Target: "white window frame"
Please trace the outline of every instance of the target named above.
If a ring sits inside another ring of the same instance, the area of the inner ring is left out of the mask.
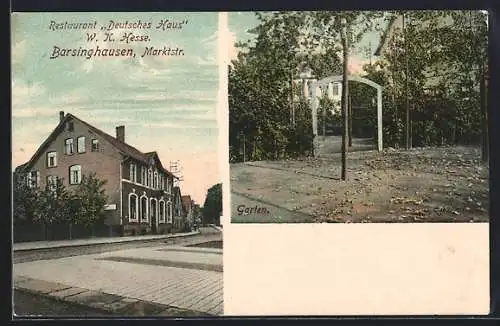
[[[40,172],[38,171],[31,171],[29,172],[28,173],[27,180],[27,184],[29,188],[38,188],[40,184]]]
[[[150,209],[149,212],[150,215],[149,215],[152,219],[153,214],[156,214],[156,222],[158,222],[158,200],[156,198],[152,197],[150,197],[149,200]],[[153,210],[153,202],[155,202],[154,212]]]
[[[130,163],[130,175],[129,177],[130,181],[134,182],[135,184],[137,181],[137,167],[135,163]]]
[[[138,222],[139,220],[139,199],[138,195],[134,192],[133,192],[128,195],[128,208],[129,222]],[[132,218],[131,203],[131,198],[134,197],[135,197],[135,218]]]
[[[73,138],[68,138],[64,140],[64,152],[66,155],[70,155],[74,154],[74,142]]]
[[[167,215],[166,215],[167,217],[167,223],[172,223],[172,204],[170,200],[166,202]]]
[[[149,202],[148,198],[144,192],[143,195],[141,195],[139,199],[140,213],[140,221],[143,222],[148,222],[149,220]],[[143,198],[145,198],[146,204],[146,208],[145,217],[143,214]]]
[[[165,189],[164,184],[164,176],[161,172],[159,175],[159,188],[160,190],[164,190]]]
[[[94,138],[94,139],[91,140],[91,152],[99,152],[99,148],[100,144],[99,145],[99,140]],[[94,147],[95,144],[95,149]]]
[[[146,183],[146,170],[144,166],[141,166],[141,178],[140,183],[143,185],[147,184]]]
[[[56,191],[57,187],[58,177],[54,175],[48,175],[46,178],[46,184],[51,191]]]
[[[81,165],[73,165],[69,167],[69,183],[70,185],[74,185],[81,184],[82,180],[82,170]],[[75,172],[73,171],[78,171],[79,173],[77,182],[72,182],[74,181],[72,177],[72,172]]]
[[[147,181],[147,186],[151,188],[152,188],[153,175],[152,170],[153,169],[149,168],[147,174],[148,172],[147,178],[148,176]]]
[[[161,198],[158,204],[159,216],[160,217],[158,219],[159,223],[165,223],[166,217],[166,204],[164,200],[162,199]]]
[[[85,153],[86,149],[85,142],[85,136],[80,136],[78,137],[77,138],[77,153]],[[82,140],[83,140],[81,144],[80,141]]]
[[[158,180],[159,182],[158,176],[158,172],[156,171],[154,171],[153,188],[154,189],[156,190],[160,188],[159,187]]]
[[[47,167],[51,168],[53,167],[57,167],[57,152],[55,151],[51,151],[47,153]],[[50,163],[50,159],[53,158],[54,163],[52,166]]]

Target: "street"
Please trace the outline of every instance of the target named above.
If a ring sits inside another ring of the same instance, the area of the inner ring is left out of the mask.
[[[24,316],[35,316],[37,315],[47,317],[55,316],[64,317],[71,317],[90,316],[94,317],[101,316],[112,316],[112,314],[97,310],[90,307],[86,307],[74,304],[66,303],[58,301],[41,296],[28,293],[21,291],[15,290],[13,299],[15,308],[14,313],[16,317],[21,318]]]
[[[13,267],[13,276],[18,279],[26,278],[34,280],[23,284],[30,284],[52,284],[67,285],[64,291],[55,288],[44,291],[48,294],[78,303],[83,303],[87,293],[101,293],[106,296],[111,296],[169,307],[186,311],[191,311],[190,315],[203,314],[219,315],[223,313],[222,270],[222,236],[219,232],[146,243],[117,243],[93,247],[82,246],[80,255],[77,247],[52,250],[44,249],[39,257],[34,253],[15,253],[15,263]],[[27,314],[58,314],[65,310],[65,304],[54,303],[54,312],[49,308],[52,301],[16,291],[14,299],[15,310],[18,315]],[[87,309],[69,304],[68,313],[90,315],[95,309]]]

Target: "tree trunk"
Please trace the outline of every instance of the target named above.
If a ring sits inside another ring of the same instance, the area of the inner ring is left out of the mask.
[[[348,53],[347,28],[345,23],[342,30],[343,34],[343,38],[342,42],[343,50],[343,73],[342,96],[342,112],[343,124],[342,147],[342,159],[341,180],[347,180],[346,169],[347,153],[348,123],[348,65]]]
[[[411,128],[410,115],[409,92],[409,72],[407,44],[407,39],[405,23],[405,14],[403,13],[402,17],[402,21],[403,27],[402,27],[404,35],[404,45],[405,51],[404,49],[405,63],[405,97],[406,119],[406,148],[407,150],[412,147],[411,140]]]
[[[352,98],[350,94],[348,96],[348,117],[349,121],[348,126],[348,146],[351,147],[352,147]]]
[[[480,98],[482,125],[482,147],[481,158],[484,163],[488,162],[489,158],[489,143],[488,121],[487,98],[487,88],[485,72],[483,66],[481,70],[480,91]]]

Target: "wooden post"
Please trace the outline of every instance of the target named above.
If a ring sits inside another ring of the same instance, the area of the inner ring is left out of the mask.
[[[348,146],[351,147],[352,147],[352,98],[350,94],[348,94],[348,115],[349,119],[348,130]]]
[[[347,155],[348,121],[348,42],[347,23],[344,18],[342,26],[343,56],[343,73],[342,96],[342,111],[343,123],[342,146],[342,156],[341,179],[346,181],[347,177],[346,172]]]
[[[487,98],[487,83],[485,73],[484,65],[482,64],[480,75],[480,97],[482,128],[482,147],[481,158],[484,163],[488,162],[489,158],[489,142],[488,121]]]
[[[409,72],[407,42],[407,38],[405,22],[405,14],[403,11],[402,20],[404,38],[405,72],[405,91],[406,123],[406,148],[407,150],[412,147],[411,140],[411,128],[410,115],[409,92]]]

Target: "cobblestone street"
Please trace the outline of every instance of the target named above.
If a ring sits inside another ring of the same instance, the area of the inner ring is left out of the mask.
[[[50,282],[55,282],[73,287],[136,299],[183,309],[216,315],[223,314],[223,292],[222,249],[185,247],[177,244],[162,243],[155,246],[118,250],[100,253],[18,263],[13,266],[14,277],[25,277]],[[220,240],[222,235],[199,236],[198,242]]]

